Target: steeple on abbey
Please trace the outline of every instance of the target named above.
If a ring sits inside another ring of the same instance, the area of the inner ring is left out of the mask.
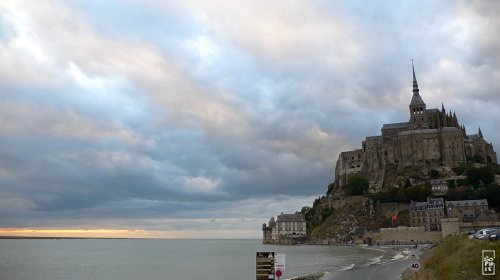
[[[412,59],[413,85],[413,94],[409,105],[410,117],[408,122],[384,124],[381,129],[381,135],[367,137],[362,143],[362,148],[351,151],[340,152],[335,171],[335,183],[337,187],[342,187],[346,182],[348,176],[355,173],[362,173],[369,179],[371,191],[378,191],[382,188],[387,169],[395,167],[399,170],[409,167],[417,167],[421,170],[429,170],[433,167],[452,167],[464,163],[472,161],[477,154],[489,162],[497,163],[497,157],[492,145],[485,140],[480,129],[477,134],[467,135],[465,126],[459,122],[456,113],[451,110],[446,110],[442,102],[441,109],[427,109],[425,103],[420,95]]]
[[[418,83],[417,82],[413,63],[412,59],[413,81],[413,95],[409,106],[410,112],[410,122],[412,129],[422,129],[428,127],[425,121],[426,105],[419,93]]]

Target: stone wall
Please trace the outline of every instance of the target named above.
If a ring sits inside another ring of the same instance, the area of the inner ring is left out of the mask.
[[[307,242],[308,237],[306,236],[289,236],[281,235],[278,241],[273,244],[288,245],[293,245],[302,244],[306,244]]]
[[[441,218],[442,238],[445,238],[450,235],[455,235],[453,234],[459,233],[460,229],[459,219],[457,218]]]
[[[365,238],[371,238],[375,242],[383,244],[411,244],[417,241],[420,243],[433,243],[437,242],[441,240],[441,231],[425,231],[423,227],[398,227],[396,228],[381,228],[379,232],[373,233],[369,233],[365,234]]]
[[[355,196],[344,196],[339,198],[335,198],[331,196],[326,197],[321,203],[321,207],[324,208],[332,208],[337,209],[344,206],[348,204],[356,204],[363,203],[364,199],[366,198],[362,195],[359,195]]]

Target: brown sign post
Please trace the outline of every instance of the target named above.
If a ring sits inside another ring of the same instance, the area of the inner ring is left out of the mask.
[[[275,279],[274,263],[275,259],[275,253],[273,252],[257,252],[256,255],[256,279],[259,280],[264,280]]]

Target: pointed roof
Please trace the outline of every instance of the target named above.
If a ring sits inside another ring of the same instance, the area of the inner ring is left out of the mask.
[[[418,93],[419,89],[418,88],[418,84],[416,78],[416,77],[414,69],[413,60],[412,58],[412,62],[413,78],[413,92],[417,91]]]
[[[479,126],[478,135],[479,137],[483,138],[483,135],[480,127]]]
[[[413,60],[412,58],[412,62],[413,80],[413,96],[410,105],[411,106],[426,105],[419,94],[418,84],[416,78],[416,77],[414,69]]]

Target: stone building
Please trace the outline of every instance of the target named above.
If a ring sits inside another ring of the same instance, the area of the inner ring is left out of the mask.
[[[362,148],[340,153],[335,170],[335,180],[337,187],[341,187],[346,183],[348,175],[361,172],[366,175],[369,180],[372,191],[379,191],[383,183],[385,172],[389,165],[395,166],[400,170],[406,167],[414,167],[435,166],[439,165],[452,167],[470,161],[479,155],[486,162],[497,162],[497,157],[492,145],[485,140],[480,127],[477,134],[467,135],[465,126],[459,123],[457,116],[454,112],[445,109],[443,104],[440,109],[427,109],[426,104],[420,95],[413,65],[413,94],[409,106],[409,120],[406,122],[383,124],[380,136],[368,136],[362,143]]]
[[[496,215],[493,209],[489,210],[488,203],[486,199],[482,199],[478,200],[468,200],[450,201],[446,201],[445,204],[448,217],[458,218],[459,222],[464,223],[469,223],[477,221],[483,221],[496,220]],[[495,214],[491,218],[490,214]]]
[[[441,218],[445,216],[445,212],[444,210],[445,204],[442,198],[428,198],[426,202],[412,202],[409,209],[410,215],[410,223],[412,227],[423,227],[427,231],[441,231]]]
[[[431,187],[432,193],[435,195],[441,195],[445,194],[448,190],[448,183],[446,180],[440,179],[431,179],[433,180],[429,180],[428,182]]]
[[[265,223],[262,225],[263,235],[263,243],[272,243],[273,237],[273,229],[274,229],[276,224],[273,216],[270,220],[267,226]]]
[[[263,235],[263,243],[280,243],[280,240],[284,237],[291,238],[302,237],[306,236],[306,222],[304,217],[301,212],[297,212],[293,214],[282,214],[278,215],[276,221],[272,217],[269,222],[267,226],[265,223],[262,225]]]
[[[276,223],[276,227],[277,235],[279,236],[283,235],[288,236],[296,236],[294,235],[301,236],[306,235],[306,222],[304,217],[301,212],[297,212],[293,214],[285,214],[281,213],[277,218]]]

